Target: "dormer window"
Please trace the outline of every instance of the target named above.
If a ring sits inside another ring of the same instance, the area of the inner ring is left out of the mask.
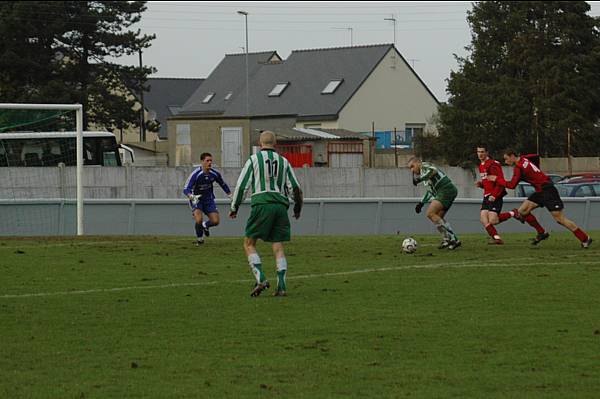
[[[226,101],[230,100],[230,99],[232,96],[232,92],[231,92],[227,93],[227,94],[224,99]]]
[[[290,82],[286,82],[282,83],[279,83],[275,85],[275,86],[268,95],[268,96],[273,97],[280,96],[287,87],[288,87],[289,83]]]
[[[343,81],[343,79],[334,79],[336,80],[331,80],[327,85],[322,91],[321,94],[332,94],[336,91],[339,86]]]
[[[215,95],[215,93],[213,92],[211,92],[206,95],[207,96],[203,99],[202,103],[206,104],[210,102]]]

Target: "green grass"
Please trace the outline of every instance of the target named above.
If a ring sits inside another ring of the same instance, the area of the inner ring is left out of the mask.
[[[417,236],[420,246],[416,255],[400,253],[401,236],[339,237],[295,237],[286,247],[289,265],[288,298],[274,298],[268,290],[260,298],[250,298],[252,279],[239,239],[210,237],[203,248],[192,247],[190,238],[156,237],[106,237],[30,239],[0,239],[0,398],[238,398],[245,397],[318,398],[435,398],[439,397],[474,398],[598,398],[600,387],[600,239],[588,250],[582,250],[573,235],[555,233],[537,248],[527,243],[533,234],[505,234],[505,247],[487,246],[484,235],[463,236],[463,247],[453,252],[437,250],[438,236]],[[268,245],[259,246],[268,277],[275,283],[274,261]]]

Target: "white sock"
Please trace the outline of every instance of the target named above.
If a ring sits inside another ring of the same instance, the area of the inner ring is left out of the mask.
[[[277,267],[277,271],[282,271],[287,270],[287,261],[285,257],[281,257],[283,258],[278,258],[276,259]]]
[[[251,271],[255,278],[258,284],[262,281],[260,277],[261,271],[254,265],[261,265],[261,261],[260,257],[257,253],[253,253],[248,256],[248,260],[251,270]]]

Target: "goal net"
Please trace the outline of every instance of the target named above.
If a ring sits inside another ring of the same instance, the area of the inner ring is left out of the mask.
[[[20,235],[56,235],[83,234],[83,181],[84,145],[82,127],[82,106],[78,104],[8,104],[0,103],[0,221],[0,236]]]

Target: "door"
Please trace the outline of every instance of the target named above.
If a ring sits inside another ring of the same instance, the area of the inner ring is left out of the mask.
[[[221,167],[241,167],[241,155],[242,133],[242,127],[223,127],[221,130],[221,145],[222,153],[221,155],[222,163]]]

